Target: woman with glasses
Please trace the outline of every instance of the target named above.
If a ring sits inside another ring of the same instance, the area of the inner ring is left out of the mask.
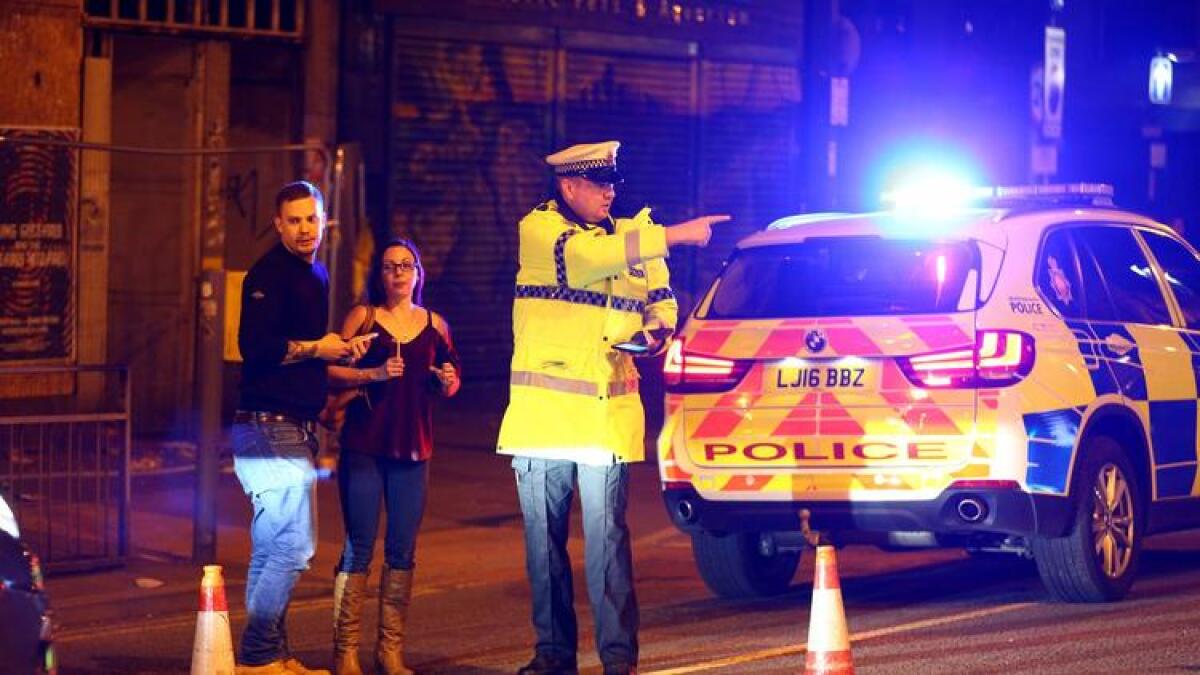
[[[429,461],[432,451],[432,406],[435,396],[452,396],[460,389],[459,362],[444,318],[420,305],[424,278],[418,251],[412,241],[397,239],[388,242],[374,259],[368,282],[368,303],[351,309],[341,330],[344,338],[377,333],[365,355],[353,366],[329,366],[330,386],[357,389],[362,392],[349,403],[342,429],[338,481],[346,539],[334,586],[334,642],[335,672],[341,675],[361,675],[358,652],[363,599],[378,527],[381,501],[386,505],[385,562],[381,578],[378,639],[375,655],[380,672],[391,675],[412,673],[404,664],[403,651],[406,617],[411,595],[416,535],[423,516]]]

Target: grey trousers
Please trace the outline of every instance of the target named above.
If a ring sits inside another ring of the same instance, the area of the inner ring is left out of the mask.
[[[633,581],[630,536],[625,516],[628,502],[628,465],[593,466],[564,461],[517,457],[512,460],[524,519],[527,572],[532,594],[532,620],[537,636],[536,652],[574,659],[577,649],[577,625],[573,604],[572,572],[567,547],[571,509],[576,480],[579,484],[585,540],[585,569],[588,593],[595,620],[595,641],[601,662],[607,666],[636,665],[638,656],[638,610]]]

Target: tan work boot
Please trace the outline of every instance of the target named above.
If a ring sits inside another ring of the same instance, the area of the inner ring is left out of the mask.
[[[319,669],[309,669],[305,666],[296,658],[290,657],[282,661],[288,675],[332,675],[329,670]]]
[[[413,574],[411,570],[394,569],[384,566],[381,582],[379,631],[376,652],[376,662],[383,675],[413,675],[413,671],[405,666],[403,654],[407,615],[411,597]]]
[[[361,632],[361,616],[368,574],[340,572],[335,576],[334,597],[334,626],[333,637],[334,659],[334,671],[336,675],[363,675],[358,656]]]
[[[255,666],[247,665],[235,665],[235,675],[294,675],[293,671],[289,670],[285,665],[283,660],[277,660],[267,664]]]

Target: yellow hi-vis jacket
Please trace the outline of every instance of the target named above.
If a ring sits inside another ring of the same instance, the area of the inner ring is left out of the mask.
[[[638,374],[631,355],[612,349],[613,344],[627,340],[652,320],[673,332],[679,308],[669,285],[665,228],[652,222],[647,208],[630,219],[616,219],[611,236],[603,228],[569,222],[553,200],[534,209],[519,223],[519,263],[513,312],[514,353],[512,358],[510,400],[499,431],[498,453],[535,456],[548,450],[563,459],[575,452],[582,454],[610,453],[619,463],[644,460],[644,415],[638,392]]]

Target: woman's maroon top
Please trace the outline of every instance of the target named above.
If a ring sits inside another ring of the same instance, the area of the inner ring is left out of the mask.
[[[341,440],[341,449],[411,461],[426,461],[432,455],[432,411],[433,397],[441,395],[442,387],[436,375],[428,370],[432,366],[440,366],[448,361],[460,368],[458,356],[454,349],[432,325],[432,313],[426,310],[427,320],[425,327],[410,341],[399,343],[405,371],[402,376],[368,384],[363,388],[366,393],[354,399],[347,408]],[[356,367],[363,369],[378,367],[394,354],[398,341],[377,321],[371,329],[378,334]]]

